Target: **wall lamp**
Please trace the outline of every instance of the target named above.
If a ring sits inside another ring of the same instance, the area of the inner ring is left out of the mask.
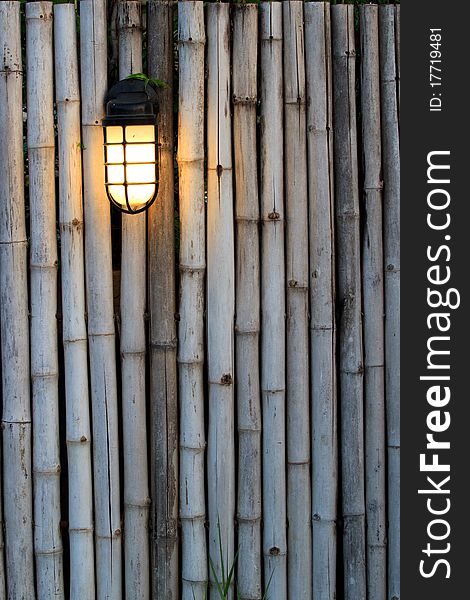
[[[159,157],[157,142],[157,95],[154,89],[144,81],[137,79],[124,79],[112,86],[108,92],[106,99],[106,116],[103,120],[105,165],[105,183],[107,195],[112,205],[124,213],[137,214],[147,210],[154,201],[158,193]]]

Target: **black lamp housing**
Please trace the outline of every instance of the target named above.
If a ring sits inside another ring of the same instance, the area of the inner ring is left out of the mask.
[[[153,87],[143,80],[134,78],[128,78],[120,81],[111,87],[106,96],[106,116],[102,121],[104,136],[105,166],[105,183],[107,195],[112,205],[122,212],[130,214],[136,214],[147,210],[154,201],[158,193],[159,161],[157,122],[157,114],[158,110],[157,95]]]

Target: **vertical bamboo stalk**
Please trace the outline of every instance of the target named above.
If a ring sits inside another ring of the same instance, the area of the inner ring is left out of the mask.
[[[381,90],[382,146],[384,190],[384,242],[385,316],[385,374],[387,433],[388,476],[388,599],[400,598],[400,400],[400,244],[400,202],[399,135],[396,71],[394,7],[390,5],[379,8],[379,27]]]
[[[180,219],[180,298],[179,349],[178,353],[180,406],[180,516],[182,527],[182,600],[201,600],[205,598],[207,583],[207,565],[205,523],[204,453],[205,448],[203,368],[204,354],[204,317],[205,228],[204,177],[204,54],[205,36],[203,3],[192,0],[178,2],[179,81],[178,148]]]
[[[62,546],[60,527],[60,468],[58,398],[58,358],[56,313],[57,309],[57,268],[58,262],[56,228],[55,187],[55,157],[53,99],[53,50],[52,3],[42,1],[26,3],[27,108],[28,112],[27,140],[29,168],[30,227],[31,339],[31,361],[33,429],[34,532],[38,597],[64,597]]]
[[[335,270],[333,178],[332,75],[330,4],[326,2],[305,3],[305,27],[306,61],[309,216],[310,272],[310,308],[312,411],[312,486],[313,598],[320,600],[333,600],[336,596],[336,531],[338,475],[337,452],[337,409],[335,323]]]
[[[1,452],[1,446],[0,449],[0,600],[6,600],[6,582],[5,571],[4,550],[5,552],[4,543],[4,538],[3,533],[4,529],[3,512],[3,502],[1,501],[2,495],[2,484],[3,474]],[[0,363],[0,370],[1,368],[1,361]]]
[[[270,597],[274,600],[287,598],[286,555],[287,551],[286,528],[285,401],[285,289],[284,222],[283,149],[283,100],[282,55],[282,3],[262,2],[260,6],[261,54],[261,207],[262,230],[261,307],[262,314],[261,359],[261,380],[263,415],[263,542],[265,578],[266,583],[271,577]]]
[[[238,480],[237,513],[238,531],[237,590],[242,600],[260,598],[262,594],[261,547],[261,420],[259,352],[260,312],[259,217],[256,123],[258,39],[258,8],[254,5],[235,5],[233,15],[233,56],[232,73],[233,95],[233,129],[234,141],[236,236],[236,320],[235,328],[236,352],[236,379],[238,430]]]
[[[121,360],[124,473],[124,520],[125,594],[127,599],[149,599],[149,546],[148,533],[149,497],[147,468],[146,389],[145,375],[146,349],[145,315],[146,305],[146,214],[142,213],[137,215],[122,215],[121,304],[121,334],[120,338]],[[122,80],[130,74],[142,72],[141,0],[128,0],[119,3],[118,12],[119,76]]]
[[[401,61],[400,50],[400,3],[395,6],[395,21],[394,25],[395,31],[395,44],[396,66],[397,95],[397,110],[399,113],[400,105],[400,80],[401,82],[400,70]]]
[[[85,242],[88,328],[93,421],[95,524],[97,591],[98,598],[121,599],[122,591],[120,490],[119,483],[119,453],[115,337],[113,300],[110,217],[110,209],[104,186],[103,139],[101,120],[104,115],[104,101],[107,88],[107,57],[106,0],[81,0],[80,13],[82,114],[83,166],[85,225],[86,233]]]
[[[284,68],[284,103],[285,135],[284,140],[287,226],[286,231],[287,337],[286,393],[287,415],[287,498],[288,536],[288,596],[294,598],[307,599],[312,597],[312,543],[311,520],[309,351],[309,335],[308,330],[309,298],[307,160],[304,21],[303,1],[283,1]]]
[[[218,580],[222,579],[222,560],[228,566],[233,564],[234,550],[235,483],[234,414],[234,356],[234,248],[230,82],[230,24],[228,3],[215,3],[207,6],[207,67],[208,73],[207,92],[207,321],[209,408],[207,477],[208,481],[209,533],[209,551]],[[214,584],[214,575],[211,568],[210,573],[212,584],[210,597],[215,600],[220,596]],[[233,599],[233,589],[229,589],[227,597]],[[220,557],[219,536],[223,552]]]
[[[365,424],[365,442],[367,545],[367,590],[369,599],[386,600],[386,535],[385,490],[385,422],[384,357],[384,310],[382,224],[382,185],[379,51],[378,28],[378,7],[374,5],[360,6],[362,143],[364,178],[363,188],[364,200],[364,216],[362,254],[364,312]]]
[[[68,463],[70,561],[70,599],[95,599],[95,586],[93,532],[93,504],[91,450],[91,430],[89,404],[87,338],[85,315],[85,269],[83,252],[84,240],[83,224],[79,73],[77,52],[76,15],[73,4],[62,4],[54,7],[56,67],[55,71],[58,130],[59,181],[59,211],[61,251],[62,298],[65,390],[66,404],[66,432]]]
[[[174,158],[173,89],[174,66],[173,61],[173,2],[169,0],[151,0],[148,5],[148,74],[167,83],[169,87],[159,89],[159,105],[158,128],[160,156],[160,180],[157,200],[148,211],[148,252],[150,327],[150,407],[151,469],[151,495],[153,502],[151,509],[152,592],[154,597],[176,600],[178,596],[179,573],[178,540],[178,426],[175,303],[175,253]]]
[[[27,247],[24,206],[24,190],[22,88],[23,73],[21,59],[20,3],[16,1],[5,1],[0,3],[0,138],[3,142],[0,146],[0,285],[1,295],[0,304],[3,413],[2,417],[3,443],[3,488],[6,552],[6,571],[9,598],[31,600],[35,599],[34,575],[32,509],[30,379],[27,267]]]
[[[338,266],[338,298],[340,315],[339,358],[341,410],[342,500],[344,529],[343,535],[344,587],[345,600],[355,600],[366,597],[365,548],[364,454],[363,431],[363,353],[362,340],[360,243],[355,85],[354,5],[345,4],[332,7],[334,111],[335,192],[336,210]]]

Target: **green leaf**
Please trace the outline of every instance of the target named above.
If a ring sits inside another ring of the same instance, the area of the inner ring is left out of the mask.
[[[154,78],[152,78],[143,73],[136,73],[128,76],[127,79],[136,79],[141,80],[145,82],[145,86],[146,88],[149,84],[155,87],[159,87],[164,89],[168,89],[170,87],[169,84],[161,80]]]

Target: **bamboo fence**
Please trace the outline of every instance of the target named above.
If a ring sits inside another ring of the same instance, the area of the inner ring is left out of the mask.
[[[396,600],[400,598],[399,527],[399,78],[399,6],[292,1],[244,3],[155,0],[82,0],[78,3],[0,1],[0,284],[2,447],[0,522],[0,599],[46,600],[50,598],[196,600],[227,598],[286,600]],[[159,191],[148,213],[119,216],[111,211],[104,187],[102,118],[107,85],[138,71],[158,80]]]

